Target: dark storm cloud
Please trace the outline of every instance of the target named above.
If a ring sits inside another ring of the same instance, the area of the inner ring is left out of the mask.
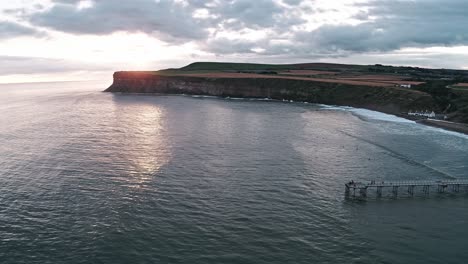
[[[299,32],[295,38],[302,43],[312,43],[317,48],[333,51],[342,50],[356,52],[381,51],[389,51],[407,47],[447,46],[462,45],[468,44],[468,31],[466,27],[468,20],[466,13],[468,9],[468,1],[460,0],[448,0],[442,1],[432,0],[398,1],[374,1],[358,6],[369,10],[366,12],[360,11],[354,18],[364,20],[362,24],[356,25],[325,25],[311,32]]]
[[[0,39],[5,39],[24,36],[44,36],[44,33],[33,28],[27,27],[13,22],[5,21],[0,21]]]

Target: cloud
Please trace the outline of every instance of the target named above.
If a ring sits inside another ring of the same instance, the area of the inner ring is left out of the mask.
[[[353,4],[354,12],[350,17],[355,21],[344,20],[339,23],[326,22],[312,30],[296,29],[295,26],[304,24],[300,16],[300,11],[296,7],[304,4],[307,1],[282,1],[287,4],[295,4],[289,8],[283,8],[283,13],[273,9],[267,12],[276,16],[287,16],[299,18],[291,23],[279,22],[274,19],[262,21],[266,23],[257,23],[257,29],[274,29],[271,33],[266,35],[264,39],[254,41],[246,39],[230,39],[222,38],[208,40],[203,47],[209,51],[224,54],[240,53],[238,54],[254,53],[253,48],[261,46],[263,55],[281,55],[286,53],[290,56],[306,56],[311,58],[322,57],[345,57],[354,54],[395,51],[408,47],[455,46],[468,45],[468,31],[466,27],[468,20],[466,13],[468,9],[468,2],[464,0],[447,0],[442,3],[437,0],[372,0],[365,3],[361,2]],[[248,22],[237,22],[241,29],[247,23],[255,24],[246,17],[238,14],[237,19]],[[316,13],[326,14],[327,9],[317,5],[313,9]],[[234,11],[225,13],[231,15],[241,13],[238,8]],[[275,38],[291,40],[278,43]]]
[[[105,36],[119,31],[130,32],[142,32],[175,46],[188,42],[200,52],[221,57],[231,55],[242,57],[257,56],[266,60],[273,57],[296,58],[309,59],[347,57],[357,54],[386,54],[409,47],[424,48],[423,47],[468,45],[468,32],[465,28],[468,23],[468,1],[464,0],[365,0],[342,0],[337,6],[336,2],[320,0],[124,0],[120,1],[108,0],[49,0],[50,5],[21,13],[18,17],[39,28],[45,28],[77,35],[86,34]],[[14,30],[3,30],[0,23],[0,39],[3,31],[14,32]],[[27,35],[34,28],[27,28],[22,34]],[[9,36],[15,36],[12,32]]]
[[[43,36],[46,34],[34,28],[24,26],[20,24],[14,22],[4,21],[0,21],[0,39],[5,39],[18,37],[27,36]]]
[[[223,1],[215,0],[211,1],[195,0],[190,1],[174,0],[144,0],[122,1],[98,0],[93,1],[65,0],[55,0],[51,8],[25,15],[26,19],[35,25],[59,31],[75,34],[85,34],[106,35],[117,31],[136,32],[143,32],[155,36],[163,41],[180,43],[190,41],[205,41],[212,37],[208,31],[238,30],[242,28],[261,29],[274,28],[277,32],[282,32],[294,25],[306,22],[292,11],[294,6],[299,5],[302,1],[287,1],[287,5],[275,0],[231,0]],[[197,11],[206,13],[203,17],[196,16]]]
[[[283,3],[294,6],[296,5],[296,6],[301,4],[304,1],[300,0],[283,0]]]
[[[357,52],[384,51],[396,50],[407,47],[448,46],[464,45],[468,44],[468,32],[466,28],[468,21],[466,14],[468,7],[468,2],[461,0],[447,0],[443,2],[435,0],[417,0],[411,1],[405,0],[393,1],[385,0],[381,1],[373,1],[358,5],[358,7],[367,9],[367,12],[361,11],[354,18],[365,20],[357,25],[344,24],[334,25],[324,25],[315,30],[307,32],[298,32],[295,39],[301,43],[312,43],[312,47],[330,51],[344,51]]]
[[[153,0],[114,1],[104,0],[88,1],[89,5],[81,8],[83,1],[67,0],[54,1],[55,4],[49,9],[32,14],[28,17],[29,21],[36,25],[60,31],[76,34],[87,34],[106,35],[117,31],[138,32],[143,32],[149,34],[155,34],[159,39],[170,41],[200,39],[207,37],[207,33],[202,22],[192,17],[192,7],[180,1]]]
[[[222,54],[245,53],[254,53],[253,49],[257,47],[262,47],[263,45],[257,41],[253,41],[237,39],[218,38],[213,40],[208,41],[203,48],[217,54]]]
[[[65,60],[44,58],[19,57],[15,56],[0,56],[0,75],[27,74],[34,74],[57,73],[69,72],[78,71],[109,71],[114,70],[109,67],[105,66],[92,65],[83,63],[73,62]]]
[[[239,0],[235,1],[218,2],[218,5],[211,11],[222,16],[223,21],[234,20],[240,27],[257,28],[266,28],[274,26],[280,21],[276,16],[284,14],[284,8],[274,1],[268,0]]]

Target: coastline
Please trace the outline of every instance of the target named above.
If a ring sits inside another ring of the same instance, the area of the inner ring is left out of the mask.
[[[421,120],[417,120],[416,122],[420,124],[424,124],[425,125],[443,129],[450,131],[461,133],[467,135],[468,135],[468,124],[458,123],[446,121],[430,119],[423,119]]]
[[[437,109],[436,103],[431,96],[420,91],[396,89],[392,87],[381,87],[346,85],[337,83],[328,83],[304,80],[260,78],[213,78],[201,77],[145,75],[125,72],[116,72],[113,83],[105,92],[168,94],[183,94],[246,98],[269,98],[279,100],[289,100],[331,105],[351,106],[357,108],[362,108],[394,115],[403,112],[407,112],[411,109]]]
[[[413,89],[398,89],[394,87],[378,87],[338,82],[324,82],[320,79],[308,78],[277,78],[256,74],[230,76],[235,73],[228,74],[217,71],[212,71],[208,74],[188,74],[180,69],[173,72],[162,74],[156,74],[159,72],[115,72],[113,76],[113,84],[104,91],[113,93],[130,94],[175,95],[211,96],[223,98],[269,98],[270,100],[304,102],[334,106],[349,106],[355,108],[360,108],[392,115],[422,124],[468,135],[468,124],[434,120],[427,120],[405,114],[414,109],[431,109],[436,112],[441,112],[440,107],[430,94]]]
[[[446,121],[431,119],[423,119],[417,118],[402,114],[393,114],[375,110],[367,108],[360,108],[365,110],[375,111],[383,114],[392,115],[424,125],[443,129],[449,131],[457,132],[463,134],[468,135],[468,124],[458,123]],[[234,98],[219,96],[214,96],[199,94],[183,94],[147,93],[143,93],[121,92],[114,92],[114,94],[126,95],[161,96],[187,96],[196,98],[201,97],[211,98],[228,99],[226,100],[233,99],[253,100],[264,101],[281,102],[288,101],[290,100],[281,100],[268,98],[248,97],[242,97]],[[314,104],[333,107],[348,107],[360,109],[352,106],[336,105],[329,105],[325,104],[313,103],[305,101],[297,101],[294,103],[301,103]]]

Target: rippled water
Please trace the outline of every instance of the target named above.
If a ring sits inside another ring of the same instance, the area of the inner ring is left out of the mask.
[[[441,179],[468,177],[468,137],[365,110],[307,104],[174,96],[115,95],[100,92],[106,85],[94,83],[58,83],[50,84],[0,85],[0,263],[464,263],[468,257],[468,195],[434,195],[429,198],[372,199],[362,203],[344,198],[344,182],[351,180]]]

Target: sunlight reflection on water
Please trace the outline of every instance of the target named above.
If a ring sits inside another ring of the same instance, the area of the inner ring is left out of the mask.
[[[165,165],[171,160],[171,145],[168,139],[165,127],[165,111],[162,107],[152,104],[140,104],[131,102],[124,105],[124,108],[119,111],[118,118],[115,122],[124,125],[125,135],[122,142],[124,152],[120,154],[128,161],[131,168],[129,171],[133,177],[127,179],[131,185],[143,184],[151,180],[154,175]]]

